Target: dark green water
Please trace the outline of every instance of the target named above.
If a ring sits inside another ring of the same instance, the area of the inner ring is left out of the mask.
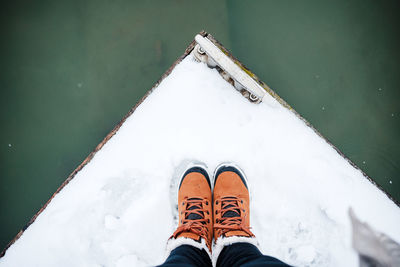
[[[2,7],[0,14],[0,31],[2,41],[0,45],[0,118],[1,122],[0,145],[0,250],[7,244],[67,177],[185,49],[196,33],[203,29],[209,31],[235,55],[318,129],[324,135],[396,199],[400,201],[400,104],[400,51],[398,1],[301,1],[41,1],[15,1]]]

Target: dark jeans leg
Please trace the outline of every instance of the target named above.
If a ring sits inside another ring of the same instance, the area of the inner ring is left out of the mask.
[[[290,266],[273,257],[263,255],[256,246],[248,243],[235,243],[224,248],[218,258],[217,263],[217,267],[230,266],[243,266],[247,267],[266,266]]]
[[[200,249],[189,245],[181,245],[173,250],[165,262],[158,267],[162,267],[195,266],[200,266],[198,267],[207,266],[212,266],[211,260],[207,253],[204,249]]]

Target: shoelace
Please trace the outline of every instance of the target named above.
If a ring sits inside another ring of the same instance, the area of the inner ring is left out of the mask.
[[[209,211],[202,208],[203,204],[208,205],[208,201],[200,197],[194,197],[183,201],[187,203],[186,209],[182,211],[184,219],[181,222],[181,224],[174,233],[171,237],[177,238],[178,235],[184,232],[191,232],[202,237],[206,240],[208,240],[208,235],[209,231],[206,223],[210,223],[209,219],[205,219],[204,213],[209,213]],[[189,219],[189,215],[199,215],[197,216],[191,216],[193,217],[197,217],[200,219]]]
[[[214,223],[214,227],[218,231],[220,235],[222,235],[229,231],[236,230],[243,231],[250,236],[254,236],[254,234],[250,231],[250,227],[245,227],[245,219],[247,215],[241,216],[241,212],[240,210],[239,203],[241,200],[234,196],[226,196],[216,201],[221,201],[221,210],[216,212],[221,212],[221,218],[216,220],[216,223]],[[226,217],[223,216],[226,215]]]

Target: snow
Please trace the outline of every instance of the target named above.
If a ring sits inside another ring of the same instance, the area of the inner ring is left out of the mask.
[[[278,258],[290,264],[302,266],[358,266],[357,254],[351,248],[351,227],[348,212],[350,205],[361,220],[400,242],[400,209],[311,129],[268,94],[261,104],[252,104],[243,97],[215,71],[187,56],[173,71],[150,95],[126,121],[117,133],[52,201],[42,213],[0,260],[0,266],[145,266],[163,263],[166,241],[175,229],[169,198],[170,181],[175,169],[185,160],[195,159],[205,162],[211,171],[220,163],[226,161],[236,162],[246,173],[251,191],[251,224],[262,252]]]

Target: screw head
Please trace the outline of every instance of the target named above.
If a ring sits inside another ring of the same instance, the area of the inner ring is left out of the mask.
[[[255,95],[250,93],[249,98],[252,102],[255,102],[259,100],[259,97]]]
[[[200,46],[198,46],[197,52],[200,54],[205,54],[205,50]]]

